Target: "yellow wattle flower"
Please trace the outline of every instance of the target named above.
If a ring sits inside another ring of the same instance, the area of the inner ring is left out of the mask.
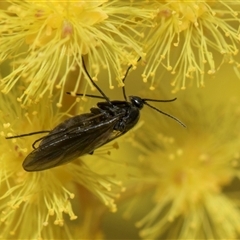
[[[138,211],[144,208],[145,215],[135,225],[140,228],[140,236],[145,239],[236,239],[240,237],[239,224],[240,220],[239,199],[240,195],[239,180],[240,173],[239,164],[240,129],[239,114],[239,85],[234,78],[226,82],[225,80],[229,74],[229,70],[225,70],[217,80],[218,84],[211,82],[205,91],[194,89],[189,92],[182,92],[171,106],[162,106],[169,110],[165,112],[173,114],[182,120],[187,125],[186,129],[180,127],[171,120],[163,116],[157,116],[152,112],[142,117],[146,122],[135,134],[133,142],[139,151],[138,162],[140,170],[137,191],[132,193],[135,197],[132,206]]]
[[[19,93],[18,100],[24,105],[28,105],[46,95],[51,96],[56,88],[61,92],[58,106],[62,107],[63,96],[66,92],[65,86],[67,82],[72,84],[75,89],[66,89],[70,91],[76,92],[80,85],[87,86],[86,84],[81,82],[83,73],[91,87],[92,86],[82,67],[82,55],[87,55],[90,64],[89,71],[91,76],[96,80],[100,71],[106,69],[110,88],[114,87],[113,80],[116,79],[121,85],[122,73],[122,64],[129,64],[138,56],[143,55],[140,45],[134,38],[136,36],[140,37],[144,35],[135,29],[138,25],[137,18],[144,19],[148,19],[152,16],[152,12],[143,8],[139,8],[139,3],[133,3],[122,1],[109,1],[104,0],[96,1],[19,1],[18,2],[9,0],[10,6],[6,9],[0,9],[0,61],[5,68],[10,70],[2,72],[1,87],[3,93],[7,93],[18,84],[25,83],[26,87]],[[69,79],[69,74],[74,71],[78,72],[76,79]]]
[[[72,96],[66,96],[65,92],[72,90],[74,94],[79,88],[86,90],[89,84],[80,80],[84,77],[89,80],[83,72],[81,54],[88,60],[90,74],[95,80],[105,67],[107,75],[102,79],[108,81],[111,89],[114,85],[112,81],[116,78],[121,86],[123,70],[122,65],[130,63],[136,64],[137,55],[145,56],[140,46],[142,41],[147,55],[139,69],[145,64],[143,76],[145,82],[152,76],[150,89],[155,89],[156,85],[155,79],[169,78],[164,73],[158,74],[157,69],[162,66],[175,75],[174,91],[187,86],[187,79],[196,77],[198,86],[203,86],[206,79],[204,73],[214,74],[225,60],[233,64],[237,73],[238,63],[235,59],[239,37],[237,10],[239,1],[139,1],[114,0],[110,1],[8,1],[8,6],[0,4],[0,37],[1,85],[3,94],[0,103],[0,221],[0,239],[96,239],[111,238],[132,238],[133,222],[126,222],[126,231],[114,231],[120,224],[119,215],[111,215],[111,220],[102,219],[106,205],[112,212],[116,212],[115,198],[119,198],[119,206],[123,203],[136,209],[138,219],[136,226],[140,228],[140,237],[147,239],[200,239],[239,238],[240,213],[239,208],[239,134],[240,130],[239,113],[239,84],[231,81],[232,76],[229,69],[217,81],[209,83],[204,92],[195,89],[179,93],[178,100],[161,108],[157,103],[153,105],[177,117],[187,125],[187,129],[182,128],[178,123],[146,107],[141,112],[141,122],[124,138],[119,138],[120,148],[115,155],[108,151],[119,147],[115,142],[110,146],[102,147],[91,156],[84,156],[65,165],[44,171],[30,173],[23,170],[21,165],[28,153],[32,151],[32,144],[39,136],[33,136],[9,140],[4,137],[34,131],[51,129],[68,117],[88,111],[92,105],[87,107],[81,101],[79,110],[75,104],[71,104]],[[132,87],[135,96],[140,84],[138,78],[131,77],[126,83],[128,93]],[[150,98],[163,99],[163,91],[157,92]],[[118,194],[123,191],[121,180],[127,188],[124,196]],[[219,53],[223,55],[223,60],[215,61]],[[139,95],[147,97],[147,91]],[[148,26],[155,26],[149,32]],[[108,97],[113,93],[105,91]],[[75,78],[68,77],[73,72]],[[126,215],[131,215],[132,211],[127,211]],[[133,204],[127,204],[130,198]],[[143,119],[145,124],[141,125]]]
[[[123,190],[120,181],[113,176],[111,168],[112,163],[106,160],[107,153],[110,147],[100,150],[105,157],[102,162],[98,151],[89,159],[80,158],[60,167],[38,172],[26,172],[22,167],[22,163],[27,155],[33,150],[31,144],[43,135],[36,135],[13,139],[5,139],[6,136],[10,136],[18,134],[23,134],[35,131],[47,130],[51,129],[68,117],[75,106],[75,103],[67,110],[63,112],[58,109],[53,107],[59,96],[56,95],[54,101],[44,97],[41,103],[25,109],[21,109],[15,98],[16,93],[9,93],[2,97],[0,104],[0,124],[1,128],[0,161],[0,190],[1,194],[0,199],[0,210],[1,214],[0,229],[0,237],[7,240],[11,235],[16,238],[21,239],[40,238],[59,238],[56,227],[63,227],[64,230],[62,234],[63,238],[70,239],[89,236],[91,238],[101,232],[100,229],[94,229],[99,220],[94,216],[93,209],[100,209],[104,210],[104,205],[108,207],[112,212],[116,212],[115,198],[119,197],[119,193]],[[72,233],[77,225],[78,228],[84,228],[85,231]],[[84,207],[84,211],[80,210]]]
[[[173,1],[169,0],[161,1],[156,0],[150,3],[156,9],[158,9],[158,14],[155,20],[155,24],[144,39],[146,58],[146,66],[142,74],[143,82],[149,82],[151,90],[155,89],[157,85],[165,79],[169,79],[173,88],[173,93],[190,85],[195,84],[199,87],[205,86],[205,75],[214,75],[225,62],[233,65],[233,70],[239,75],[239,63],[236,57],[238,52],[239,36],[238,25],[239,19],[238,15],[239,1]],[[166,71],[171,73],[167,75]]]

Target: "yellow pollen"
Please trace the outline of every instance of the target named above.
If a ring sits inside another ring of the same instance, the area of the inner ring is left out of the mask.
[[[70,220],[74,220],[78,218],[75,214],[74,216],[72,216],[71,215]]]
[[[213,69],[211,70],[210,71],[209,69],[208,74],[211,75],[215,74],[216,71]]]
[[[178,149],[177,151],[177,155],[180,156],[183,154],[183,150],[182,149]]]
[[[120,82],[118,85],[118,87],[124,87],[126,85],[124,83]]]
[[[59,108],[63,107],[62,106],[62,103],[58,103],[55,105]]]
[[[3,126],[5,129],[10,127],[11,124],[10,123],[6,123],[4,124],[3,125]]]
[[[54,209],[49,209],[48,212],[49,215],[52,216],[54,215]]]
[[[151,72],[150,75],[151,77],[155,76],[155,72]]]
[[[48,224],[48,222],[43,222],[43,226],[47,226]]]

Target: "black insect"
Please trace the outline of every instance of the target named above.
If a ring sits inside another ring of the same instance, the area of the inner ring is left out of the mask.
[[[92,79],[87,70],[83,59],[83,67],[88,77],[96,89],[100,92],[102,96],[98,96],[87,94],[84,96],[95,98],[104,99],[104,102],[98,102],[96,107],[90,109],[90,113],[81,114],[68,119],[61,123],[52,130],[50,131],[42,131],[8,137],[5,139],[17,138],[42,133],[47,133],[49,134],[35,141],[32,145],[34,149],[25,159],[22,165],[26,171],[40,171],[52,168],[69,162],[85,154],[93,154],[94,150],[106,144],[123,135],[135,126],[140,117],[140,110],[146,105],[155,110],[173,119],[183,126],[186,127],[180,120],[150,105],[147,101],[158,102],[171,102],[176,100],[176,98],[169,100],[159,100],[143,98],[136,96],[130,96],[128,101],[126,96],[125,87],[122,88],[123,91],[124,101],[117,100],[111,101],[97,85]],[[128,68],[122,81],[124,82],[132,65],[128,67]],[[36,147],[36,142],[40,142],[38,147]],[[84,94],[76,94],[82,96]]]

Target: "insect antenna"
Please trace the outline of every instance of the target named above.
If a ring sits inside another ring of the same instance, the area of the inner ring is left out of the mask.
[[[169,102],[174,101],[178,98],[173,98],[175,99],[167,100],[162,100],[146,99],[142,99],[145,105],[146,105],[160,113],[170,118],[171,118],[177,122],[182,126],[186,128],[186,125],[183,123],[177,118],[173,116],[158,109],[146,102],[146,101],[161,102]]]
[[[145,102],[144,103],[147,101],[156,102],[171,102],[176,100],[178,98],[175,98],[167,100],[151,99],[143,98],[145,99],[141,99]]]
[[[28,136],[35,135],[36,134],[47,133],[51,132],[48,130],[44,130],[46,131],[41,131],[33,132],[25,134],[18,135],[14,136],[5,137],[5,139],[10,139],[23,137]]]
[[[98,86],[93,80],[87,70],[84,60],[83,56],[82,59],[83,67],[88,77],[94,86],[102,95],[105,100],[111,105],[112,105],[111,101],[110,100]],[[90,95],[94,98],[94,96],[97,97],[94,95]]]
[[[79,96],[86,96],[92,98],[105,99],[105,97],[101,96],[87,94],[77,93],[74,95]],[[71,95],[71,92],[65,92],[70,95]]]
[[[124,83],[128,74],[128,73],[133,66],[132,63],[127,69],[123,78],[122,81]],[[125,86],[122,87],[123,93],[123,94],[125,101],[129,101],[127,99],[126,93]],[[141,58],[140,56],[137,61],[138,63],[141,59]]]

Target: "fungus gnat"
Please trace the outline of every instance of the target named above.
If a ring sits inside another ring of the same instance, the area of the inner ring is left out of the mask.
[[[156,108],[147,102],[171,102],[176,100],[176,98],[169,100],[159,100],[143,98],[136,96],[129,96],[129,102],[127,99],[124,85],[122,88],[123,92],[124,101],[118,100],[111,101],[92,79],[87,70],[83,59],[82,59],[84,70],[95,88],[98,90],[101,96],[85,94],[85,96],[93,98],[104,99],[104,102],[98,102],[96,107],[90,108],[90,113],[86,113],[72,117],[59,124],[52,131],[40,131],[5,138],[8,139],[23,137],[41,133],[47,133],[49,134],[38,139],[32,144],[34,150],[24,159],[22,166],[27,171],[40,171],[56,167],[69,162],[85,154],[93,154],[94,150],[106,144],[123,135],[135,126],[140,117],[140,110],[146,105],[164,115],[177,121],[180,125],[185,126],[180,120]],[[132,67],[132,65],[128,67],[128,68],[122,81],[124,83],[129,71]],[[40,142],[38,148],[35,144]],[[75,95],[83,96],[83,94],[77,94]]]

